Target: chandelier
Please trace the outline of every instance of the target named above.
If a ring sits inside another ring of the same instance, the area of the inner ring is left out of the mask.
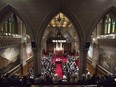
[[[63,28],[64,23],[65,21],[65,17],[61,18],[60,14],[62,13],[59,13],[58,18],[54,18],[54,23],[56,24],[54,24],[56,28],[57,32],[55,36],[54,38],[53,36],[52,42],[58,43],[57,42],[61,43],[65,43],[66,41],[65,37],[63,36],[61,31]]]

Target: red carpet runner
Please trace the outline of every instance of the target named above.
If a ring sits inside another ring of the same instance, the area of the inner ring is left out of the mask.
[[[66,62],[66,58],[64,57],[58,57],[56,56],[54,57],[52,62],[56,64],[56,68],[55,73],[57,73],[60,79],[61,77],[62,79],[63,74],[62,69],[62,63],[65,62]],[[56,62],[57,57],[58,58],[60,58],[62,62]]]

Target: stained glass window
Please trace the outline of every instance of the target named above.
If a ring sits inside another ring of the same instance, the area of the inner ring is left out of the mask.
[[[108,32],[106,33],[110,33],[111,29],[111,18],[108,17]]]
[[[106,34],[115,33],[115,29],[116,25],[114,24],[116,24],[114,19],[112,18],[107,14],[104,19],[104,34]]]
[[[4,33],[4,35],[9,35],[7,34],[11,35],[9,34],[15,34],[16,32],[14,31],[18,31],[14,29],[18,29],[14,26],[18,26],[16,24],[18,23],[14,23],[18,21],[16,21],[17,19],[18,18],[13,16],[15,15],[16,16],[15,14],[11,14],[8,18],[6,18],[4,22],[3,22],[1,27],[0,30],[1,33]]]
[[[12,30],[12,26],[11,28],[12,24],[12,20],[10,16],[9,19],[9,31],[11,34]]]
[[[115,22],[116,21],[112,20],[112,33],[116,32],[115,31]]]
[[[107,23],[107,19],[105,22],[105,35],[107,32],[107,26],[108,28]]]
[[[6,20],[5,23],[5,32],[7,32],[8,28],[8,20]]]

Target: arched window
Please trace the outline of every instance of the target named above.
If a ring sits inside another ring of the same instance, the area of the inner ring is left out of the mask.
[[[4,34],[0,34],[2,35],[6,35],[17,34],[18,30],[17,29],[17,18],[15,14],[12,14],[4,20],[0,29],[0,32]]]
[[[114,24],[116,24],[114,19],[112,18],[107,14],[103,19],[103,24],[104,34],[110,34],[115,33],[116,29],[115,31],[116,28],[116,25]]]
[[[104,33],[106,34],[108,30],[107,29],[107,25],[108,27],[107,22],[108,20],[106,18],[105,22]]]
[[[115,33],[115,27],[116,29],[115,22],[112,18],[112,33]]]
[[[14,13],[12,18],[13,20],[12,19],[13,24],[12,22],[13,26],[12,24],[14,32],[16,34],[18,34],[18,29],[17,31],[18,27],[17,21],[17,17]]]
[[[12,18],[11,16],[7,19],[9,19],[8,23],[9,21],[9,27],[8,25],[9,31],[10,34],[12,31]]]

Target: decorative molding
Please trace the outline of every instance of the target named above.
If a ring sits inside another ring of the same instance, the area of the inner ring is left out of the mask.
[[[21,39],[19,38],[0,38],[0,47],[3,47],[15,45],[19,45],[21,41]]]
[[[115,47],[116,47],[116,39],[98,39],[99,47],[101,45],[102,46]]]

